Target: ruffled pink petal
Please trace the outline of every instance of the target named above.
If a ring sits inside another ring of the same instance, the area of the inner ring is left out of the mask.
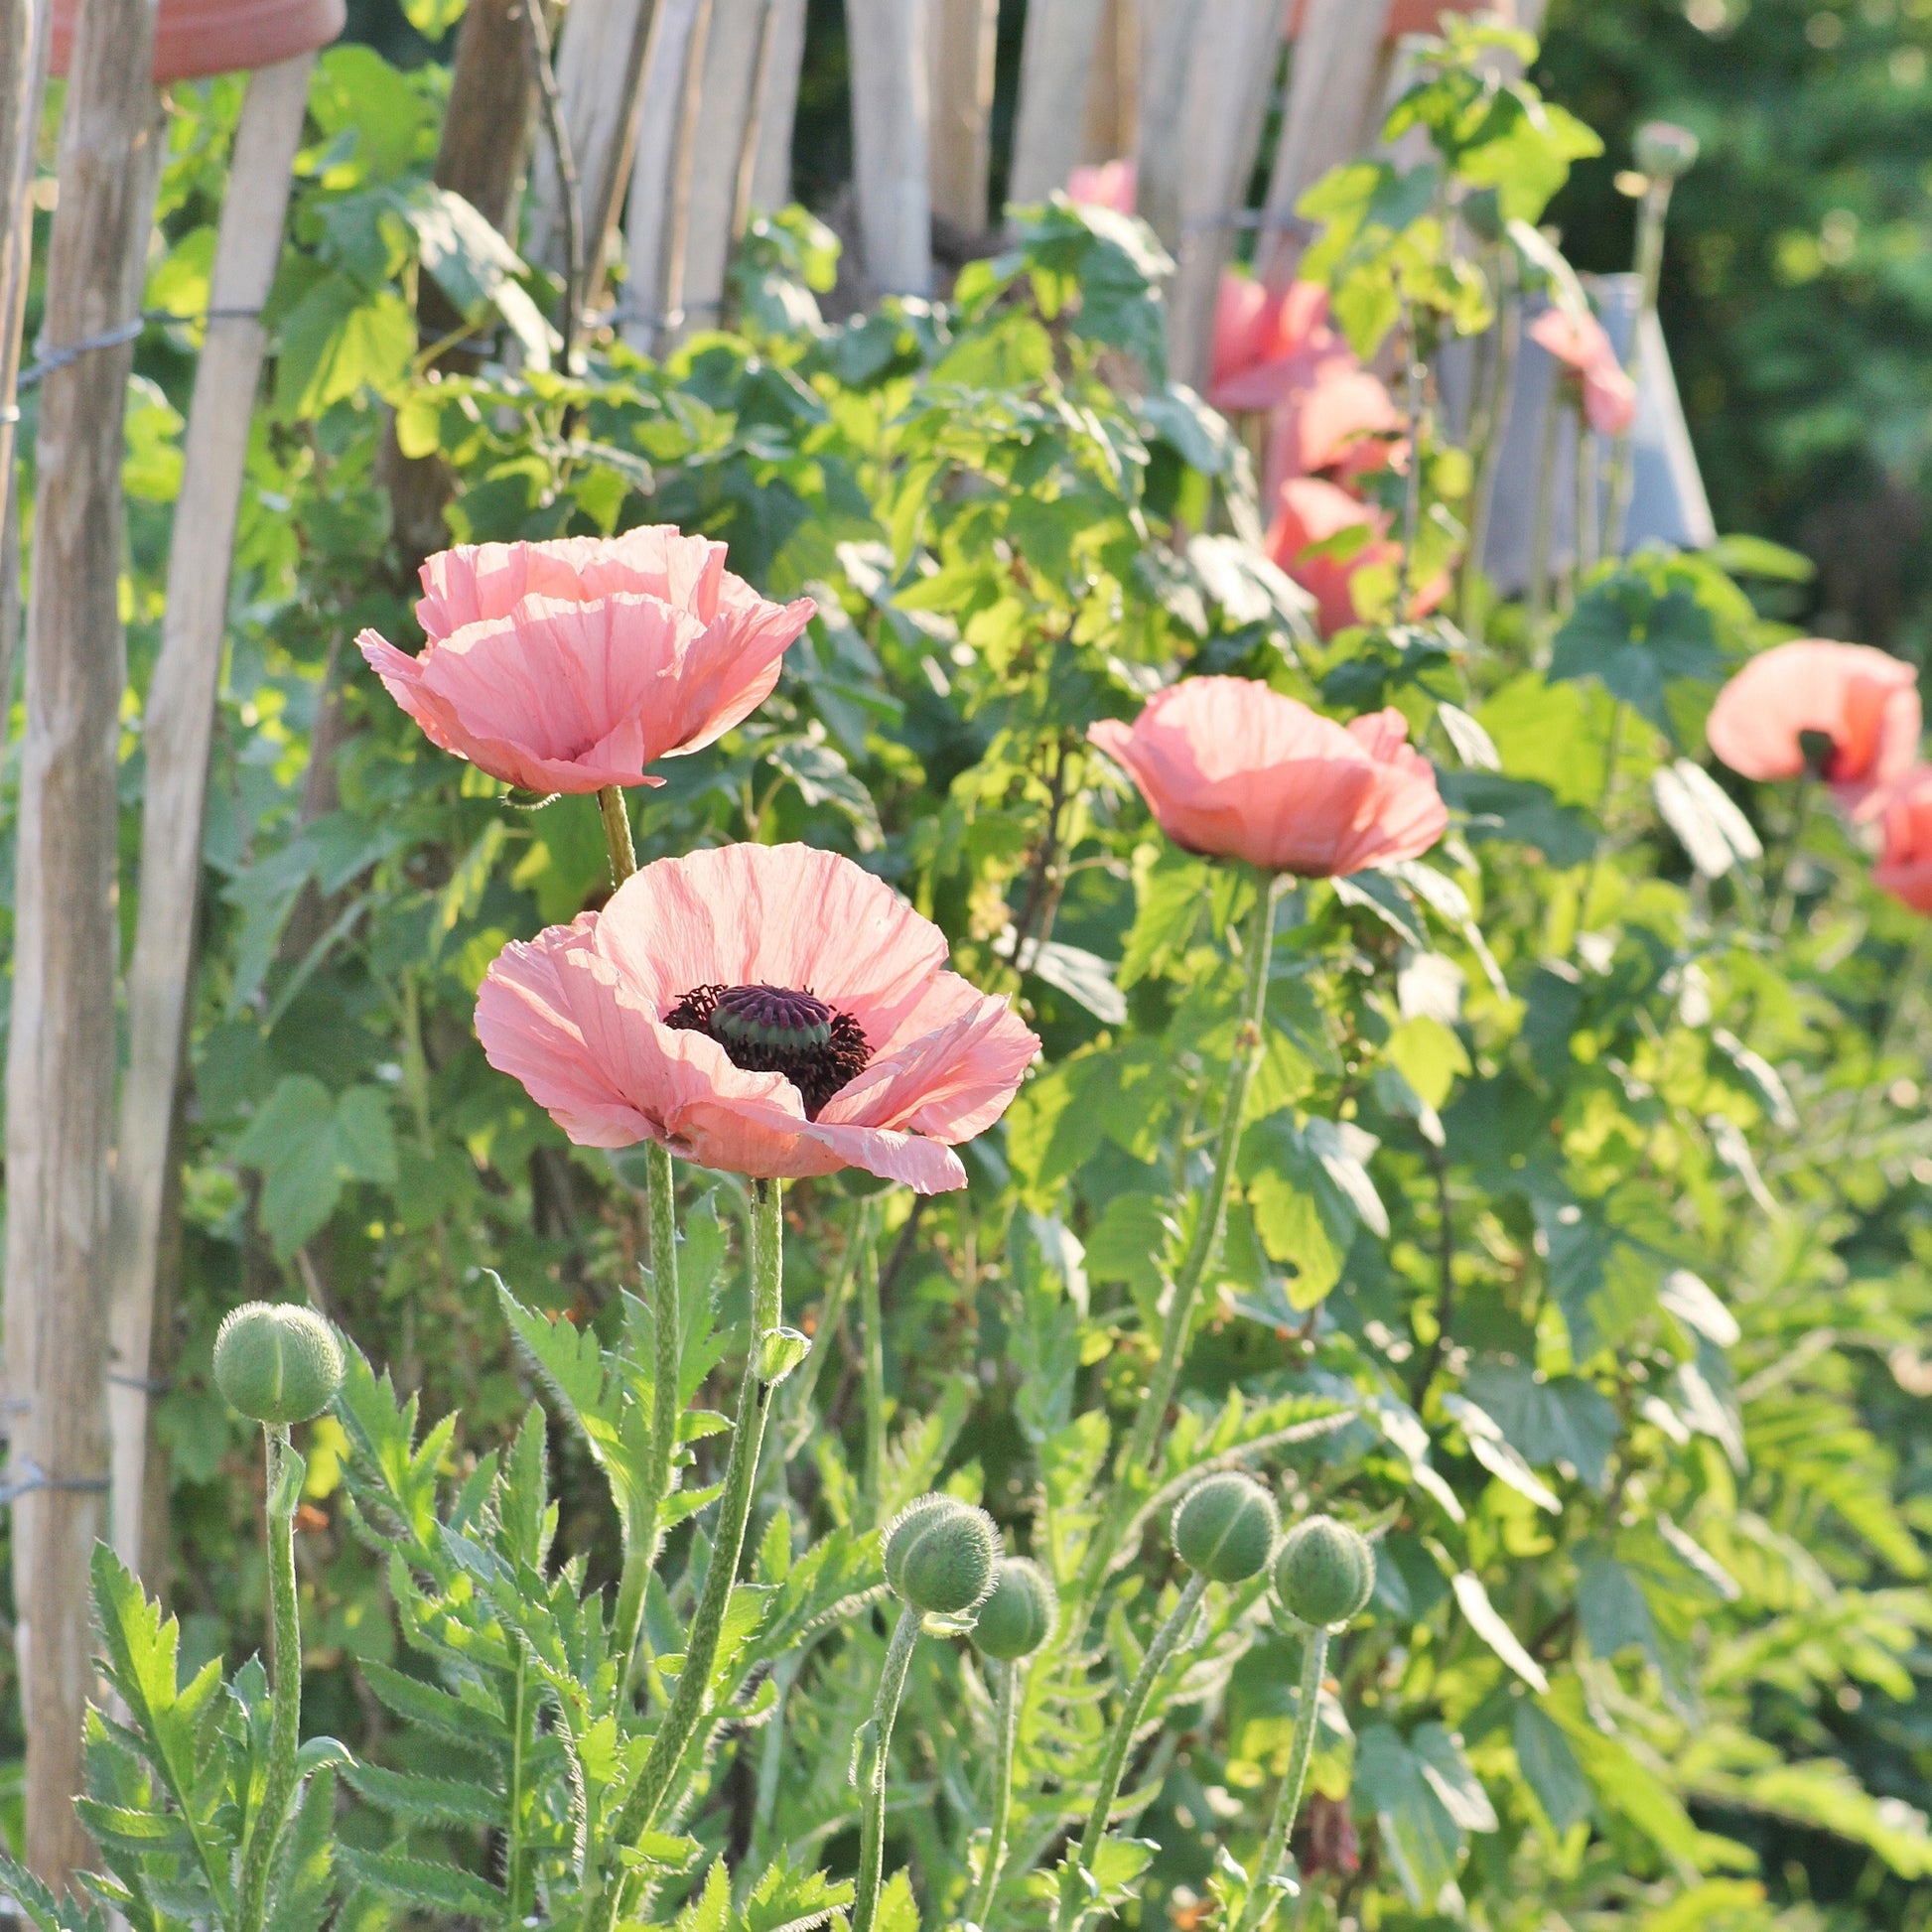
[[[1111,721],[1090,729],[1089,740],[1127,767],[1169,836],[1190,850],[1245,860],[1264,870],[1313,877],[1335,876],[1418,855],[1439,840],[1448,820],[1431,765],[1406,744],[1406,724],[1393,709],[1342,727],[1251,680],[1200,677],[1173,687],[1153,699],[1131,730]]]
[[[822,1121],[805,1129],[804,1140],[818,1144],[831,1158],[817,1173],[851,1165],[913,1188],[918,1193],[929,1195],[963,1188],[967,1179],[963,1165],[950,1147],[910,1134],[867,1127],[827,1125]]]
[[[594,943],[663,1013],[694,986],[767,984],[810,992],[856,1020],[870,1044],[891,1038],[947,956],[945,936],[879,880],[838,855],[795,844],[775,847],[736,845],[648,865],[622,886],[603,910]]]
[[[823,1108],[820,1123],[907,1129],[954,1145],[975,1136],[999,1118],[1039,1049],[1039,1042],[1005,1001],[986,997],[957,975],[945,973],[937,981],[955,1010],[943,1024],[874,1061]]]
[[[427,636],[437,641],[472,623],[507,617],[530,594],[568,602],[584,602],[621,592],[655,597],[709,622],[726,582],[724,544],[688,535],[669,525],[642,526],[611,539],[581,537],[542,542],[461,546],[430,557],[420,570],[425,593],[416,610]]]
[[[1881,650],[1830,640],[1806,639],[1780,644],[1754,658],[1722,689],[1707,722],[1707,739],[1717,758],[1740,774],[1760,781],[1795,778],[1807,769],[1802,735],[1815,732],[1829,738],[1835,750],[1825,772],[1843,806],[1856,817],[1868,817],[1883,807],[1885,791],[1905,774],[1916,759],[1922,723],[1915,669]]]
[[[1069,200],[1078,205],[1102,207],[1127,215],[1135,214],[1137,198],[1137,167],[1132,158],[1117,158],[1098,164],[1075,167],[1068,178],[1066,192]]]

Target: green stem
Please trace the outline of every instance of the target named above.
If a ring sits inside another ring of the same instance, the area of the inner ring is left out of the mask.
[[[1062,1648],[1076,1649],[1093,1603],[1126,1530],[1135,1517],[1142,1485],[1153,1469],[1200,1289],[1221,1243],[1250,1085],[1264,1052],[1266,1009],[1276,908],[1285,882],[1279,877],[1266,877],[1257,882],[1257,897],[1244,937],[1247,972],[1240,1029],[1230,1066],[1212,1173],[1200,1204],[1192,1244],[1170,1299],[1157,1362],[1120,1460],[1108,1506],[1088,1548]]]
[[[1560,369],[1553,363],[1550,392],[1546,403],[1536,479],[1528,590],[1528,612],[1533,639],[1539,637],[1551,606],[1550,581],[1555,510],[1556,477],[1563,413],[1559,399]]]
[[[612,1858],[651,1827],[671,1787],[680,1759],[706,1714],[711,1674],[742,1554],[773,1385],[761,1376],[765,1340],[777,1327],[781,1305],[782,1225],[779,1182],[761,1179],[755,1182],[752,1330],[711,1554],[674,1693],[637,1780],[619,1817],[609,1842]],[[622,1874],[608,1867],[603,1892],[586,1923],[605,1932],[617,1922],[624,1888]]]
[[[1503,248],[1497,267],[1497,319],[1493,331],[1494,346],[1485,366],[1481,411],[1469,443],[1475,477],[1467,542],[1461,572],[1459,608],[1462,626],[1472,646],[1481,647],[1491,590],[1483,572],[1504,446],[1503,415],[1512,393],[1520,347],[1521,318],[1512,250]]]
[[[900,1608],[882,1671],[871,1725],[870,1761],[865,1765],[861,1793],[861,1841],[851,1932],[871,1932],[877,1912],[883,1877],[884,1832],[891,1736],[912,1652],[921,1630],[921,1613],[908,1603]]]
[[[240,1923],[243,1932],[261,1932],[265,1923],[269,1872],[296,1786],[300,1724],[302,1658],[294,1554],[294,1516],[301,1484],[301,1460],[293,1456],[287,1425],[264,1425],[267,1494],[267,1546],[274,1666],[268,1771],[261,1801],[247,1839],[242,1875]]]
[[[1587,929],[1588,906],[1609,835],[1608,818],[1628,715],[1628,704],[1619,699],[1615,707],[1606,753],[1606,770],[1597,808],[1599,829],[1591,850],[1577,907],[1575,932],[1578,937]]]
[[[1104,1760],[1099,1786],[1077,1851],[1062,1870],[1057,1932],[1071,1932],[1083,1916],[1086,1904],[1081,1874],[1092,1873],[1116,1803],[1127,1760],[1155,1684],[1198,1610],[1209,1582],[1203,1573],[1193,1573],[1174,1607],[1155,1635],[1127,1695]]]
[[[520,1923],[530,1910],[534,1896],[529,1882],[528,1852],[522,1827],[526,1746],[526,1713],[528,1709],[527,1658],[520,1646],[516,1658],[512,1720],[510,1771],[507,1794],[505,1885],[511,1921]]]
[[[621,886],[637,871],[633,841],[623,789],[612,784],[601,789],[597,796],[612,867],[614,886]]]
[[[1669,180],[1653,181],[1643,199],[1639,214],[1635,266],[1639,282],[1639,301],[1624,361],[1625,371],[1633,381],[1639,380],[1644,321],[1656,309],[1661,273],[1666,222],[1673,185]],[[1634,482],[1632,432],[1624,431],[1615,440],[1611,462],[1611,481],[1604,529],[1605,554],[1615,555],[1621,547]]]
[[[1818,782],[1808,775],[1799,780],[1791,829],[1778,875],[1777,894],[1769,915],[1769,930],[1773,937],[1782,938],[1788,930],[1795,907],[1797,889],[1797,863],[1808,826]]]
[[[1574,411],[1576,430],[1577,462],[1575,478],[1576,491],[1576,584],[1580,592],[1587,573],[1598,562],[1600,524],[1596,512],[1596,495],[1592,471],[1593,441],[1579,391],[1579,401]]]
[[[1266,1915],[1270,1881],[1282,1865],[1300,1804],[1312,1751],[1320,1685],[1324,1674],[1329,1635],[1327,1629],[1311,1627],[1306,1638],[1298,1709],[1289,1762],[1265,1838],[1259,1863],[1237,1932],[1253,1932]]]
[[[876,1524],[882,1502],[886,1429],[883,1324],[878,1258],[869,1223],[865,1229],[866,1240],[859,1257],[863,1322],[864,1448],[863,1497],[866,1513]]]
[[[981,1929],[988,1928],[1003,1862],[1011,1809],[1012,1781],[1019,1704],[1019,1681],[1025,1669],[1024,1661],[1015,1660],[999,1665],[1001,1676],[997,1701],[993,1805],[984,1864],[967,1920]]]

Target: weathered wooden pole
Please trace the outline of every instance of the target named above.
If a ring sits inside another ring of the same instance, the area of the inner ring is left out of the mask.
[[[741,182],[746,172],[748,137],[755,142],[759,74],[768,23],[769,0],[713,0],[694,128],[701,132],[692,143],[682,269],[679,279],[680,336],[719,326],[730,254],[740,231]]]
[[[1028,7],[1013,156],[1009,179],[1009,201],[1020,206],[1035,203],[1064,186],[1073,166],[1079,162],[1088,90],[1106,0],[1052,0]]]
[[[625,339],[645,354],[661,349],[681,326],[684,254],[713,0],[657,0],[640,90],[640,122],[629,187],[626,234],[627,272],[622,309]]]
[[[783,207],[790,199],[792,148],[797,98],[802,68],[806,22],[806,0],[772,0],[764,57],[761,63],[758,111],[758,143],[751,184],[751,208],[767,211]]]
[[[183,478],[174,523],[162,640],[142,718],[146,770],[136,934],[126,989],[130,1057],[121,1092],[115,1168],[111,1193],[113,1286],[110,1333],[114,1378],[110,1393],[113,1544],[130,1568],[141,1559],[151,1344],[174,1105],[193,968],[208,759],[223,640],[233,542],[265,337],[259,318],[279,260],[294,156],[302,133],[314,55],[306,54],[253,74],[240,114],[210,278],[210,311],[187,424]]]
[[[845,0],[850,54],[855,180],[866,280],[873,292],[922,296],[930,293],[932,276],[928,167],[929,76],[926,65],[926,0]]]
[[[999,0],[932,0],[929,47],[931,101],[929,170],[933,213],[967,237],[980,235],[988,225],[989,177]]]
[[[90,1552],[103,1527],[107,1500],[108,1181],[115,1072],[117,759],[125,657],[117,595],[121,571],[123,413],[161,144],[151,75],[155,0],[82,0],[67,102],[46,286],[43,359],[54,364],[42,389],[19,808],[13,1002],[7,1072],[8,1275],[16,1310],[30,1296],[36,1331],[24,1456],[14,1458],[17,1629],[26,1734],[27,1863],[50,1884],[63,1887],[86,1852],[71,1800],[80,1785],[81,1724],[92,1677],[87,1586]]]

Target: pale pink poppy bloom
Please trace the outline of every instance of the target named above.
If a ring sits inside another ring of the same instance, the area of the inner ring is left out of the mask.
[[[1638,395],[1635,383],[1623,367],[1605,331],[1594,316],[1552,306],[1535,319],[1528,332],[1532,340],[1575,373],[1582,386],[1585,414],[1591,428],[1601,435],[1616,437],[1627,433],[1636,419]]]
[[[1432,765],[1407,744],[1407,722],[1392,708],[1342,726],[1254,680],[1200,676],[1170,687],[1153,698],[1131,726],[1111,719],[1089,727],[1089,740],[1128,770],[1168,837],[1191,852],[1244,860],[1264,871],[1311,878],[1343,875],[1421,855],[1442,837],[1448,818]]]
[[[704,1166],[758,1176],[796,1178],[857,1167],[930,1194],[964,1185],[966,1174],[953,1148],[990,1128],[1009,1104],[1039,1043],[1010,1008],[945,968],[946,938],[881,881],[840,856],[799,845],[736,845],[651,863],[622,884],[603,908],[504,948],[487,972],[479,999],[475,1026],[491,1066],[516,1078],[577,1145],[612,1149],[653,1140]]]
[[[698,751],[741,722],[771,693],[784,651],[804,629],[815,608],[808,599],[776,606],[724,568],[725,545],[664,526],[645,526],[616,538],[467,546],[437,554],[421,567],[425,595],[416,607],[429,646],[413,658],[368,629],[356,639],[367,661],[432,742],[507,783],[540,792],[592,792],[609,785],[657,785],[664,781],[645,768],[657,759]]]
[[[1883,808],[1885,790],[1904,776],[1917,759],[1921,730],[1921,708],[1914,668],[1880,649],[1829,640],[1807,639],[1779,644],[1753,658],[1721,691],[1707,722],[1707,739],[1717,758],[1743,776],[1762,781],[1794,778],[1811,771],[1829,781],[1842,806],[1856,819],[1870,818]]]
[[[1132,158],[1115,158],[1102,163],[1075,167],[1069,176],[1066,191],[1069,199],[1076,204],[1106,208],[1130,216],[1136,212],[1137,193],[1137,166]]]
[[[1353,590],[1357,573],[1371,566],[1400,567],[1401,545],[1388,535],[1388,514],[1359,500],[1338,484],[1318,478],[1291,478],[1280,485],[1276,498],[1277,512],[1265,539],[1271,559],[1316,600],[1316,623],[1324,637],[1364,621]],[[1410,616],[1422,616],[1438,607],[1449,591],[1448,574],[1440,573],[1412,589]],[[1351,546],[1339,543],[1332,554],[1318,548],[1357,529],[1366,534]]]
[[[1385,467],[1400,467],[1407,445],[1395,443],[1406,431],[1406,421],[1381,380],[1349,359],[1324,361],[1310,384],[1287,395],[1271,420],[1265,487],[1271,495],[1288,480],[1332,472],[1348,477]]]
[[[1211,352],[1209,401],[1224,412],[1269,411],[1326,375],[1359,369],[1357,360],[1328,323],[1328,291],[1319,285],[1295,280],[1275,287],[1234,271],[1223,273],[1218,292]]]
[[[1932,914],[1932,766],[1917,764],[1886,795],[1881,818],[1881,851],[1872,873],[1873,883],[1881,890],[1917,911]]]

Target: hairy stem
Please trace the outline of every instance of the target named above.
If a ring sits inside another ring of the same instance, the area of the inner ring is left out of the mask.
[[[1067,1618],[1066,1648],[1076,1647],[1118,1545],[1137,1512],[1142,1485],[1153,1469],[1201,1285],[1220,1247],[1250,1086],[1263,1054],[1274,920],[1283,881],[1273,876],[1258,881],[1256,901],[1244,937],[1247,974],[1240,1028],[1229,1071],[1212,1173],[1200,1204],[1192,1243],[1169,1302],[1156,1365],[1116,1471],[1116,1482],[1085,1557],[1076,1599]]]
[[[1550,392],[1546,401],[1536,477],[1528,591],[1528,612],[1533,639],[1539,638],[1551,605],[1551,563],[1555,517],[1556,481],[1563,414],[1559,396],[1560,374],[1553,368]]]
[[[261,1932],[266,1920],[268,1883],[273,1858],[296,1786],[300,1724],[302,1658],[294,1552],[294,1517],[300,1490],[302,1463],[293,1453],[287,1425],[265,1425],[268,1568],[274,1667],[268,1772],[261,1802],[248,1836],[243,1864],[240,1921],[243,1932]]]
[[[781,1304],[782,1228],[779,1182],[759,1179],[754,1185],[753,1326],[709,1562],[673,1697],[654,1737],[643,1767],[611,1835],[604,1892],[588,1922],[606,1932],[616,1923],[625,1886],[616,1866],[616,1854],[650,1828],[664,1802],[685,1749],[706,1715],[711,1675],[743,1549],[772,1388],[760,1373],[765,1338],[777,1327]]]
[[[633,840],[623,788],[612,784],[599,790],[597,797],[612,868],[614,886],[621,886],[637,871]]]
[[[877,1912],[883,1877],[884,1832],[891,1736],[912,1652],[920,1632],[921,1613],[908,1603],[900,1608],[883,1668],[871,1723],[870,1759],[863,1766],[861,1789],[861,1841],[851,1932],[871,1932]]]
[[[858,1262],[862,1294],[864,1424],[863,1499],[866,1511],[876,1523],[881,1508],[886,1427],[882,1297],[877,1254],[868,1221]]]
[[[988,1929],[1002,1866],[1011,1808],[1012,1782],[1019,1704],[1019,1681],[1025,1669],[1024,1661],[1014,1660],[1000,1665],[1000,1684],[997,1699],[993,1803],[984,1864],[967,1919],[973,1925]]]
[[[1263,1845],[1260,1860],[1237,1932],[1251,1932],[1265,1919],[1270,1895],[1270,1881],[1281,1868],[1298,1812],[1312,1751],[1319,1692],[1324,1671],[1329,1638],[1326,1628],[1309,1628],[1306,1639],[1298,1709],[1289,1762]]]
[[[1078,1849],[1062,1870],[1057,1923],[1058,1932],[1074,1932],[1087,1906],[1083,1876],[1093,1871],[1118,1795],[1127,1760],[1155,1684],[1197,1612],[1209,1582],[1205,1574],[1193,1573],[1174,1607],[1158,1630],[1131,1685],[1111,1738],[1096,1794]]]

